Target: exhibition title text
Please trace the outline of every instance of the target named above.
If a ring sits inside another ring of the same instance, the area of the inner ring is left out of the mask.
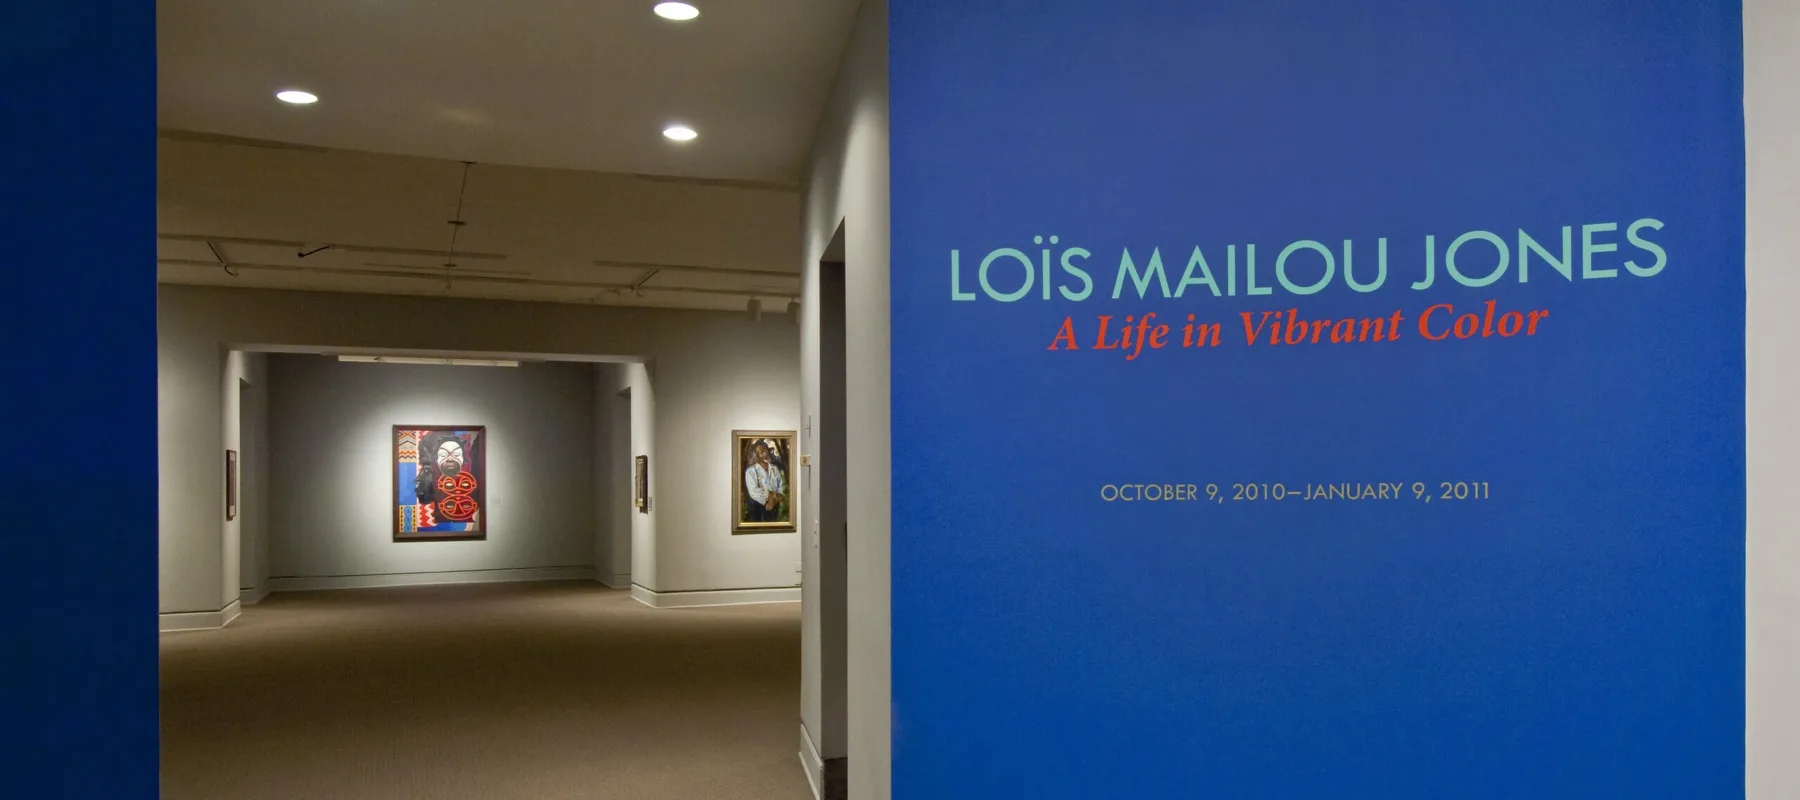
[[[1669,255],[1655,239],[1664,223],[1648,217],[1625,224],[1611,222],[1566,226],[1541,238],[1521,229],[1513,237],[1479,229],[1445,240],[1429,234],[1412,254],[1390,271],[1390,240],[1380,237],[1359,254],[1356,239],[1334,244],[1300,239],[1277,249],[1232,243],[1167,258],[1161,248],[1122,249],[1111,277],[1110,300],[1168,300],[1285,295],[1306,297],[1333,290],[1365,294],[1406,286],[1416,292],[1441,287],[1487,288],[1505,280],[1527,283],[1535,279],[1565,281],[1653,277],[1668,267]],[[1287,345],[1397,341],[1413,333],[1429,341],[1538,335],[1545,327],[1550,310],[1503,308],[1493,298],[1467,309],[1445,302],[1373,317],[1311,318],[1292,307],[1237,312],[1235,320],[1203,320],[1193,313],[1164,322],[1155,311],[1126,315],[1099,315],[1084,325],[1066,316],[1050,340],[1049,351],[1122,350],[1133,361],[1145,351],[1171,347],[1217,347],[1241,330],[1245,345]],[[1036,237],[1036,253],[1014,248],[997,248],[966,265],[961,250],[950,251],[949,274],[952,302],[1085,302],[1106,291],[1094,278],[1102,269],[1090,250],[1063,246],[1058,236]],[[1412,273],[1391,282],[1404,263]]]

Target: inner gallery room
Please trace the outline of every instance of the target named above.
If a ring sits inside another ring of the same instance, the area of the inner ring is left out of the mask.
[[[746,470],[757,469],[749,431],[778,444],[773,479],[784,493],[799,463],[798,274],[778,268],[792,261],[798,204],[793,192],[385,155],[164,138],[160,143],[159,372],[165,628],[218,626],[245,605],[284,590],[546,578],[598,580],[656,606],[798,599],[800,549],[791,502],[772,526],[743,483]],[[475,483],[454,512],[432,478],[458,474]]]

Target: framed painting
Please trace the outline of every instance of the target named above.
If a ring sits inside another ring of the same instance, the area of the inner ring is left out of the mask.
[[[393,537],[395,541],[485,540],[487,525],[485,454],[486,441],[485,426],[443,426],[397,425],[393,427],[393,473],[394,482]]]
[[[794,431],[734,431],[732,435],[734,512],[732,534],[795,532],[797,512],[790,490],[792,454],[795,437]]]
[[[226,521],[234,520],[237,515],[238,497],[238,453],[234,450],[226,450],[225,488],[226,508]]]
[[[648,513],[649,508],[648,485],[648,455],[639,455],[634,458],[634,474],[633,481],[634,503],[638,513]]]

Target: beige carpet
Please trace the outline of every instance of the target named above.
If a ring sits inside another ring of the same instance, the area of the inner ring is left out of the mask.
[[[621,798],[636,800],[806,800],[812,796],[798,761],[799,611],[796,604],[657,611],[595,584],[511,584],[281,594],[269,597],[223,631],[164,634],[161,639],[162,797],[166,800],[389,800],[420,799],[545,800]]]

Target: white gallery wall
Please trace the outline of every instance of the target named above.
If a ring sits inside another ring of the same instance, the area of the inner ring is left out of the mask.
[[[596,457],[592,498],[595,523],[595,566],[598,579],[612,588],[629,588],[631,584],[632,532],[633,518],[637,514],[633,486],[633,461],[638,451],[633,445],[630,389],[623,389],[625,364],[596,364],[594,372],[594,450]]]
[[[239,598],[246,604],[256,603],[269,592],[270,554],[268,545],[269,449],[267,355],[260,353],[233,352],[231,357],[242,364],[241,373],[233,375],[229,363],[225,390],[228,404],[233,378],[238,383],[239,403],[237,425],[233,426],[229,412],[226,417],[224,432],[229,447],[235,432],[238,456],[239,482],[238,534],[239,542]]]
[[[1800,244],[1800,100],[1793,87],[1800,73],[1800,4],[1790,0],[1746,0],[1744,11],[1747,172],[1746,377],[1747,382],[1746,767],[1747,796],[1759,800],[1783,800],[1800,796],[1800,684],[1794,677],[1800,654],[1800,494],[1795,493],[1794,453],[1800,450],[1800,361],[1795,356],[1800,350],[1800,274],[1792,258]]]
[[[178,519],[185,529],[208,534],[159,538],[160,627],[165,630],[219,627],[230,622],[240,612],[240,598],[259,599],[268,573],[266,494],[267,490],[267,359],[261,354],[193,344],[191,350],[159,348],[159,466],[174,462],[194,465],[210,456],[217,463],[205,473],[213,482],[204,493],[198,489],[179,495],[160,492],[158,513],[164,527]],[[228,511],[227,452],[237,453],[237,508]],[[161,410],[172,406],[215,409],[211,415],[164,415]],[[219,445],[210,455],[201,448],[214,442]],[[209,378],[206,366],[210,361],[219,365]],[[209,398],[206,391],[209,380],[213,391]]]
[[[798,594],[799,535],[794,533],[732,536],[731,430],[750,428],[798,430],[798,327],[790,315],[766,312],[759,321],[742,312],[693,311],[354,294],[334,294],[161,285],[158,302],[161,613],[218,612],[227,593],[235,597],[239,577],[224,573],[223,480],[227,404],[222,387],[230,351],[284,347],[327,351],[357,348],[612,357],[637,361],[609,370],[620,379],[612,390],[630,389],[631,454],[651,455],[653,513],[630,515],[631,539],[613,551],[630,557],[630,581],[667,605],[685,604],[684,595],[707,595],[707,602],[733,598],[728,592],[763,592],[747,599],[784,599]],[[593,512],[594,477],[586,472],[577,488],[591,524],[584,536],[588,566],[612,523]],[[582,407],[582,444],[595,453],[593,406]],[[583,392],[598,404],[600,381],[584,376]],[[269,481],[283,482],[285,469],[271,463]],[[279,385],[273,385],[269,403],[278,404]]]
[[[825,697],[827,687],[839,686],[838,675],[827,678],[821,610],[819,570],[823,540],[811,506],[806,511],[806,587],[814,595],[803,601],[802,756],[816,787],[823,781],[821,759],[847,758],[849,797],[853,800],[886,800],[890,795],[890,534],[891,490],[889,314],[888,2],[867,0],[862,4],[817,133],[804,190],[802,228],[803,262],[801,405],[803,417],[820,417],[821,391],[820,264],[841,223],[843,228],[845,403],[843,422],[846,433],[844,465],[818,464],[816,470],[847,469],[846,573],[847,653],[846,698]],[[824,736],[826,713],[841,701],[848,708],[844,740]]]
[[[162,614],[217,613],[226,606],[224,572],[225,538],[223,486],[226,414],[223,393],[226,350],[216,339],[166,339],[159,336],[158,349],[159,609]],[[172,464],[191,472],[179,476]]]
[[[271,487],[269,495],[271,565],[273,588],[383,584],[492,579],[495,573],[536,570],[560,577],[591,577],[594,563],[592,483],[595,463],[592,365],[568,363],[527,363],[515,368],[348,363],[321,356],[275,355],[269,356]],[[394,426],[480,425],[485,427],[486,540],[393,542],[393,430]]]
[[[732,535],[733,497],[743,479],[734,461],[733,430],[798,430],[798,330],[784,314],[770,323],[781,337],[725,337],[716,341],[687,338],[669,342],[654,362],[628,366],[628,371],[639,371],[653,392],[654,442],[651,464],[651,515],[655,528],[655,583],[635,582],[658,593],[708,591],[723,588],[793,590],[801,581],[798,533]]]
[[[616,465],[623,459],[628,480],[635,480],[635,458],[639,455],[650,456],[647,493],[652,498],[659,498],[658,485],[663,467],[656,443],[656,393],[645,364],[629,363],[600,373],[596,394],[614,397],[614,414],[623,414],[628,421],[628,430],[622,438],[623,452],[612,456]],[[660,502],[650,502],[643,511],[635,507],[635,493],[630,493],[633,503],[622,519],[615,510],[611,517],[612,527],[607,536],[607,544],[614,554],[614,584],[622,583],[636,594],[654,592],[660,586],[656,520]],[[617,558],[622,549],[628,558]]]

